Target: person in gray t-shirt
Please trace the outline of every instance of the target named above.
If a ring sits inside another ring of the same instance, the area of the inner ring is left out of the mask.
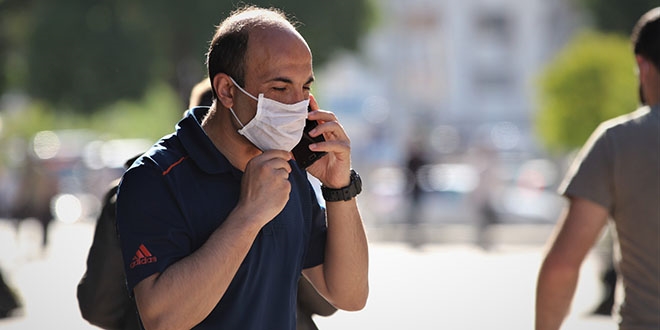
[[[625,297],[615,305],[615,312],[619,319],[619,329],[633,330],[644,329],[660,329],[660,84],[660,7],[656,7],[643,15],[633,30],[632,38],[639,76],[641,102],[646,105],[628,114],[602,123],[591,136],[569,170],[559,190],[569,201],[567,209],[558,223],[556,234],[551,239],[551,246],[542,264],[538,278],[536,302],[536,329],[559,329],[569,310],[577,284],[580,266],[611,217],[619,256],[615,259]]]

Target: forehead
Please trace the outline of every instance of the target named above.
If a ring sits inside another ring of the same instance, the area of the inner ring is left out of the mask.
[[[286,27],[270,27],[266,28],[258,28],[251,31],[248,43],[246,67],[246,80],[252,79],[263,80],[267,80],[276,77],[286,77],[293,80],[297,79],[306,80],[312,76],[312,56],[307,44],[300,34],[296,31]]]

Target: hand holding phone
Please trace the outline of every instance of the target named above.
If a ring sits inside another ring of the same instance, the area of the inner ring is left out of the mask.
[[[300,167],[304,169],[308,167],[316,161],[328,153],[326,152],[315,152],[309,149],[309,145],[314,143],[321,142],[325,141],[325,140],[322,134],[314,138],[309,135],[309,131],[310,131],[318,125],[317,121],[307,119],[306,122],[301,140],[294,148],[292,152],[297,163]],[[311,107],[308,107],[308,112],[311,111]]]

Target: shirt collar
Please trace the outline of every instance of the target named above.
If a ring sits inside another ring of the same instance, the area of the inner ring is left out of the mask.
[[[195,162],[200,169],[209,174],[216,174],[233,171],[239,171],[231,165],[227,159],[215,146],[211,140],[204,131],[201,125],[203,119],[206,115],[210,108],[208,107],[195,107],[186,111],[184,118],[176,124],[176,133],[191,159]]]

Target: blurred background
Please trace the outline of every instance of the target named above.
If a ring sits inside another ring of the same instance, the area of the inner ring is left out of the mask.
[[[322,108],[335,112],[351,137],[354,167],[361,173],[365,185],[360,206],[372,245],[372,296],[365,312],[336,314],[318,321],[321,329],[396,328],[434,328],[473,329],[481,326],[474,322],[515,321],[506,328],[531,328],[533,316],[533,287],[544,244],[565,203],[555,192],[574,154],[600,121],[633,110],[637,105],[637,83],[628,35],[639,16],[657,4],[657,0],[353,0],[322,1],[274,0],[244,2],[258,5],[279,7],[301,22],[299,29],[313,51],[316,82],[312,90]],[[220,1],[0,0],[0,263],[0,271],[21,299],[22,307],[0,322],[0,328],[40,328],[42,324],[66,324],[63,328],[93,329],[80,317],[75,299],[75,286],[82,275],[102,197],[111,182],[121,176],[124,162],[147,148],[160,137],[171,132],[187,106],[190,89],[205,76],[205,54],[215,26],[238,4]],[[613,321],[590,316],[589,312],[601,299],[600,272],[609,254],[606,241],[585,266],[586,292],[578,291],[574,309],[582,310],[568,326],[613,329]],[[519,302],[504,308],[488,295]],[[445,287],[450,280],[463,290],[453,292]],[[393,313],[406,323],[391,324]],[[425,274],[419,282],[411,274]]]

